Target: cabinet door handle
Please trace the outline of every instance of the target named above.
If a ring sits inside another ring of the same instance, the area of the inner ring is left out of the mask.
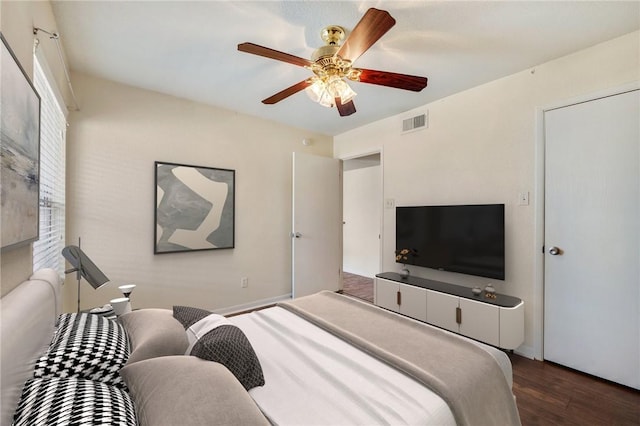
[[[457,324],[461,324],[462,320],[462,312],[460,307],[456,307],[456,320]]]
[[[399,290],[397,293],[397,305],[401,306],[401,293]]]

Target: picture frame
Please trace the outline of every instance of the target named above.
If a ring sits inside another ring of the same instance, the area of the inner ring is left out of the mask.
[[[155,215],[154,254],[200,251],[205,250],[228,249],[235,247],[235,170],[156,161],[154,165],[155,171]]]
[[[41,99],[34,86],[1,32],[0,35],[0,85],[1,89],[0,94],[0,152],[0,198],[2,202],[0,208],[0,246],[3,251],[37,241],[39,236],[40,147],[40,117]]]

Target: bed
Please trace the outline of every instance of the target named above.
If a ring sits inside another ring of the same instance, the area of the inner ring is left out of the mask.
[[[0,424],[48,424],[65,416],[62,424],[138,424],[142,425],[263,424],[299,425],[354,424],[484,424],[521,424],[512,392],[512,371],[508,357],[501,351],[374,306],[360,300],[330,292],[284,302],[270,308],[226,318],[198,308],[177,306],[172,309],[141,309],[112,320],[95,315],[61,313],[60,286],[55,272],[43,269],[2,298],[2,409]],[[51,407],[57,403],[64,408]]]

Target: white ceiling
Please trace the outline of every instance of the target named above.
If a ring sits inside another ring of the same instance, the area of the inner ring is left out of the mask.
[[[466,89],[531,67],[633,31],[640,28],[640,1],[630,1],[312,1],[54,1],[52,5],[59,32],[71,69],[111,80],[224,108],[329,135],[335,135],[377,120],[403,112]],[[429,86],[419,93],[354,82],[356,114],[340,118],[335,108],[328,109],[314,103],[302,91],[274,105],[264,105],[260,101],[310,76],[311,72],[301,67],[237,51],[237,44],[248,41],[305,58],[321,45],[320,32],[326,25],[339,25],[350,31],[370,6],[386,10],[397,20],[396,25],[353,64],[358,67],[429,77]]]

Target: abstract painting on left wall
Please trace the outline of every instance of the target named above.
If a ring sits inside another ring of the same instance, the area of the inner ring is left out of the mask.
[[[171,163],[155,162],[155,181],[156,185],[155,204],[156,209],[155,220],[155,239],[154,254],[203,250],[234,248],[235,174],[234,170]]]
[[[39,160],[40,138],[40,97],[2,34],[0,34],[2,40],[0,64],[0,226],[0,247],[5,250],[38,240],[39,228]]]

